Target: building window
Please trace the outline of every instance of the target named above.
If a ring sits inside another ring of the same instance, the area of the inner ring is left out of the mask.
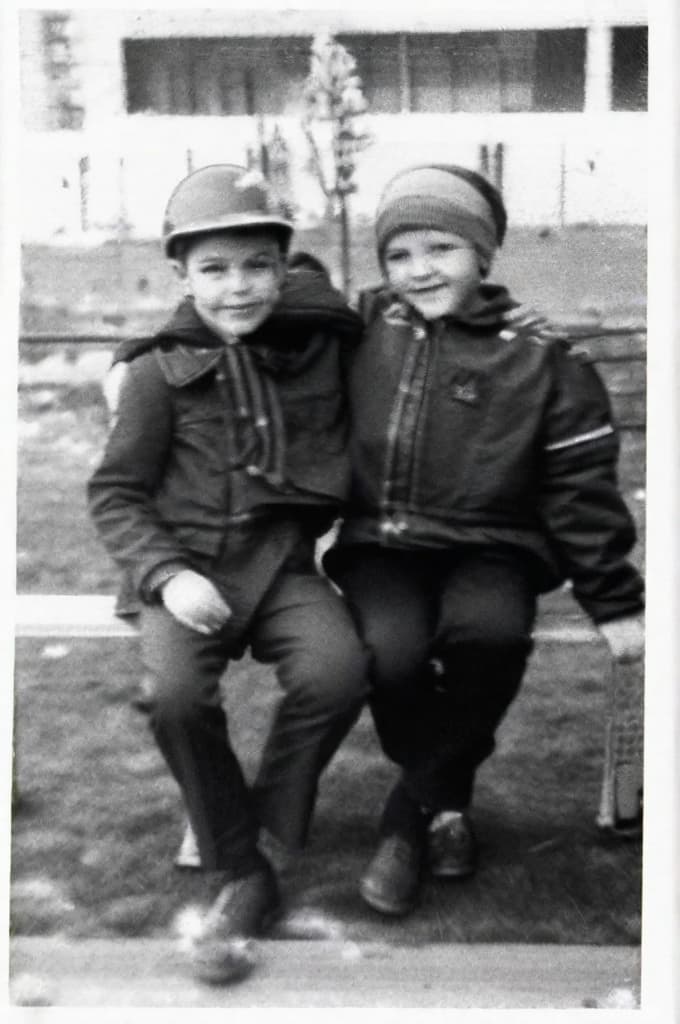
[[[612,79],[612,109],[617,110],[638,111],[647,109],[648,66],[648,32],[646,27],[629,26],[613,28]]]
[[[536,35],[534,94],[533,109],[537,111],[580,111],[584,109],[585,87],[586,31],[581,29],[539,31]]]
[[[350,34],[337,37],[355,58],[371,113],[424,112],[509,112],[582,110],[584,105],[586,29],[540,31],[511,31],[411,34]],[[204,38],[124,40],[128,111],[167,114],[300,114],[303,103],[302,85],[309,71],[312,39],[308,37],[251,37],[222,39]],[[618,41],[619,78],[626,83],[634,71],[636,50],[630,39]]]
[[[131,113],[139,112],[180,115],[232,115],[279,114],[302,108],[302,84],[309,70],[310,40],[300,37],[248,37],[227,39],[197,38],[125,40],[123,44],[127,91],[127,110]]]
[[[408,37],[412,88],[412,110],[417,111],[512,112],[581,110],[584,104],[585,30],[469,32],[445,36],[420,35]]]
[[[84,115],[83,108],[77,100],[78,83],[75,76],[75,60],[72,47],[72,13],[64,11],[53,11],[42,16],[42,29],[44,52],[45,73],[49,86],[50,108],[54,127],[61,129],[78,129],[82,127]]]

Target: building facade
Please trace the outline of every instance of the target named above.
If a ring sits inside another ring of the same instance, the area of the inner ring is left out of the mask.
[[[20,13],[24,158],[28,176],[39,175],[47,191],[62,188],[50,225],[69,234],[125,224],[141,235],[157,233],[162,198],[186,168],[218,160],[241,161],[275,134],[288,151],[294,199],[303,216],[318,216],[324,199],[310,172],[302,128],[302,87],[309,68],[311,40],[318,31],[330,30],[355,56],[369,107],[366,123],[373,141],[359,159],[354,213],[370,215],[382,183],[399,164],[422,159],[452,160],[480,166],[502,187],[514,222],[555,224],[585,221],[644,222],[646,215],[647,18],[645,4],[635,0],[547,0],[534,10],[493,0],[480,1],[420,19],[412,11],[216,10],[27,10]],[[27,211],[26,233],[34,235],[39,219],[34,208]]]

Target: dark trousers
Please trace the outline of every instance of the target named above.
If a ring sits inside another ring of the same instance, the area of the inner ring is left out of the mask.
[[[456,552],[414,552],[366,546],[348,550],[348,558],[337,577],[373,656],[371,711],[384,752],[403,769],[402,784],[414,802],[432,810],[465,809],[471,800],[476,768],[494,750],[494,733],[519,688],[530,650],[536,598],[530,574],[519,555],[507,550],[469,548]],[[384,820],[383,827],[389,831],[393,823]]]
[[[281,570],[261,602],[236,653],[233,637],[205,636],[181,625],[161,606],[145,607],[141,619],[142,653],[146,673],[144,701],[154,737],[183,793],[204,868],[223,870],[235,877],[249,872],[258,862],[256,838],[261,824],[291,850],[305,842],[316,794],[319,776],[359,714],[367,693],[368,657],[345,605],[327,582],[312,571]],[[219,682],[231,656],[241,653],[248,644],[256,660],[274,665],[283,694],[264,748],[259,774],[251,792],[229,741],[225,712],[220,699]]]

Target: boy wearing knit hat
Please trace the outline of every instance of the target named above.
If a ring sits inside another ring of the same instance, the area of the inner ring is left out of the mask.
[[[186,296],[167,325],[154,336],[125,343],[115,359],[122,376],[113,425],[102,460],[88,483],[89,509],[102,540],[131,583],[135,601],[119,612],[138,612],[145,676],[137,706],[147,713],[152,734],[182,792],[209,886],[221,888],[193,950],[199,978],[228,981],[244,968],[239,939],[262,930],[278,908],[279,891],[270,851],[290,856],[305,843],[320,774],[360,712],[366,693],[367,656],[345,604],[315,568],[315,539],[331,525],[346,497],[349,480],[347,408],[342,385],[342,364],[362,325],[323,273],[302,266],[291,275],[285,265],[293,227],[274,206],[264,183],[240,166],[216,165],[198,170],[181,181],[167,203],[163,246]],[[240,658],[248,647],[256,660],[273,665],[282,691],[255,784],[249,787],[231,745],[218,685],[230,659]]]
[[[348,598],[373,657],[371,709],[383,750],[402,770],[383,811],[378,849],[361,882],[362,898],[378,912],[399,915],[415,907],[426,868],[437,877],[462,878],[476,870],[477,847],[468,814],[478,765],[493,752],[495,731],[518,691],[531,647],[537,595],[571,579],[575,596],[601,630],[616,657],[635,660],[643,653],[642,580],[626,558],[636,538],[633,522],[616,485],[617,442],[605,389],[591,364],[538,318],[523,314],[504,288],[485,281],[506,229],[506,212],[500,195],[481,175],[456,165],[429,165],[403,170],[388,183],[379,202],[376,223],[377,249],[386,284],[361,296],[365,338],[353,357],[350,377],[353,477],[350,513],[324,565]]]

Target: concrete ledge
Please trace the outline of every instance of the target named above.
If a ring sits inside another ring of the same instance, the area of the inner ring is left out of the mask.
[[[37,637],[86,638],[107,637],[114,638],[133,637],[138,634],[133,622],[122,620],[115,615],[115,598],[108,595],[58,595],[22,594],[16,596],[15,613],[15,634],[18,638]],[[595,627],[586,622],[565,620],[556,622],[553,615],[548,621],[540,622],[534,634],[536,641],[580,643],[598,641],[600,637]]]
[[[263,941],[258,944],[258,963],[252,975],[234,986],[213,989],[193,982],[186,958],[178,944],[167,940],[129,939],[67,941],[59,938],[16,937],[10,943],[12,1004],[18,1005],[178,1007],[293,1007],[598,1008],[636,1008],[639,985],[639,948],[632,947],[430,944],[416,947],[343,941]]]
[[[16,596],[15,611],[15,636],[20,637],[133,637],[138,634],[133,623],[119,618],[115,614],[115,598],[109,595],[59,595],[21,594]]]

